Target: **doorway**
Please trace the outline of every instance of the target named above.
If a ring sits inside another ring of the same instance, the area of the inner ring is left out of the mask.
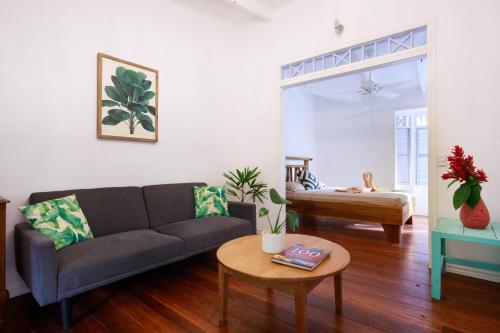
[[[414,214],[428,216],[428,157],[427,82],[422,79],[421,73],[426,71],[427,61],[424,57],[385,65],[333,78],[304,83],[284,90],[283,95],[283,138],[284,152],[286,156],[299,156],[311,158],[310,170],[319,181],[328,187],[335,188],[364,187],[362,174],[367,170],[373,174],[373,182],[378,192],[391,193],[405,192],[411,194],[414,208]]]
[[[421,73],[427,84],[427,90],[425,96],[427,115],[427,184],[428,202],[427,206],[428,218],[422,219],[432,228],[436,217],[436,196],[438,175],[435,166],[437,162],[435,143],[434,121],[435,113],[435,86],[434,29],[435,23],[433,19],[422,24],[422,22],[399,29],[390,34],[384,34],[354,43],[348,43],[336,50],[303,60],[292,62],[281,67],[282,71],[282,110],[283,132],[286,132],[286,94],[290,93],[291,88],[335,78],[341,78],[351,74],[375,70],[390,65],[412,60],[428,59],[426,69]],[[393,119],[392,123],[393,139],[395,136],[395,111],[407,110],[414,107],[405,106],[394,110],[392,114]],[[285,169],[286,142],[282,144],[282,173]],[[392,166],[393,170],[391,182],[396,186],[397,182],[395,174],[396,162]],[[392,159],[396,158],[395,149],[395,144],[391,152]],[[421,155],[420,163],[425,160]],[[414,191],[418,190],[417,186],[413,186]],[[316,168],[312,162],[311,169]],[[370,148],[377,148],[375,144]]]

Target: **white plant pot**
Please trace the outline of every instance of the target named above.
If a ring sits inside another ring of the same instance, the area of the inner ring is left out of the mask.
[[[274,234],[269,231],[265,230],[263,231],[262,232],[262,251],[266,253],[278,253],[284,250],[285,246],[285,233],[275,234]]]

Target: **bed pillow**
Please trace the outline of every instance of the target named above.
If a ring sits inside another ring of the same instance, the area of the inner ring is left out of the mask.
[[[317,189],[321,188],[321,185],[319,181],[310,171],[299,170],[298,169],[297,174],[299,180],[305,188],[306,190]]]
[[[74,194],[69,196],[57,199],[50,200],[36,204],[20,207],[19,208],[22,213],[34,229],[40,232],[54,241],[56,251],[74,243],[93,238],[93,234]]]
[[[294,192],[305,191],[305,187],[300,183],[298,182],[286,182],[286,191],[290,192]]]

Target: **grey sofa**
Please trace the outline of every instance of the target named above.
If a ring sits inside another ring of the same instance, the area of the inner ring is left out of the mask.
[[[183,183],[134,187],[121,187],[86,189],[33,193],[30,197],[30,203],[37,203],[75,193],[95,238],[71,245],[56,252],[54,242],[50,239],[34,229],[27,223],[21,223],[15,226],[16,265],[19,273],[31,290],[34,297],[40,306],[61,301],[62,319],[65,330],[70,326],[69,307],[69,298],[81,293],[151,269],[176,262],[197,254],[214,249],[229,240],[256,232],[256,205],[233,202],[229,202],[229,217],[218,216],[195,219],[193,186],[206,185],[203,183]]]

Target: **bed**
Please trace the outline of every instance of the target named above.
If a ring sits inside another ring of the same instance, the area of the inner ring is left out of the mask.
[[[411,194],[403,192],[373,192],[352,194],[352,193],[335,192],[336,187],[331,187],[327,186],[320,189],[300,191],[286,191],[286,198],[294,203],[290,207],[303,217],[327,217],[342,220],[358,221],[374,223],[381,223],[388,241],[392,243],[400,243],[401,227],[405,224],[411,224],[413,212],[413,199]],[[286,157],[286,182],[298,182],[296,174],[298,170],[309,170],[309,162],[313,159],[306,157]]]

